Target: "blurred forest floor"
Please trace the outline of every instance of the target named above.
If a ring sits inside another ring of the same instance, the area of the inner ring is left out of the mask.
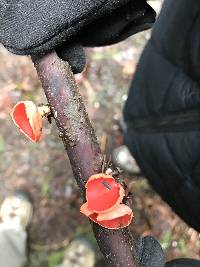
[[[43,137],[40,143],[33,144],[21,134],[11,121],[10,112],[16,102],[22,100],[32,100],[37,103],[46,102],[44,94],[31,61],[28,57],[15,56],[6,51],[3,47],[0,47],[0,160],[0,201],[16,188],[27,188],[34,199],[34,216],[29,231],[29,267],[53,267],[62,261],[64,250],[75,237],[86,236],[92,243],[97,251],[97,258],[100,257],[88,220],[79,213],[81,202],[79,191],[73,177],[70,165],[54,122],[52,124],[44,123]],[[122,109],[127,96],[128,89],[141,52],[150,35],[150,30],[136,35],[121,43],[110,47],[86,49],[88,62],[84,73],[75,76],[85,102],[87,110],[95,128],[103,152],[109,156],[114,148],[122,144],[122,138],[118,128],[118,122],[122,115]],[[139,178],[122,173],[134,197],[133,209],[135,217],[131,227],[134,236],[152,235],[160,241],[165,251],[168,260],[177,257],[191,257],[200,258],[200,235],[181,221],[151,188],[145,178]],[[154,1],[154,5],[159,9],[160,1]]]

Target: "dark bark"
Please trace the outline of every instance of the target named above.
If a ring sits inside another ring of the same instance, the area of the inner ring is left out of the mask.
[[[40,79],[48,101],[53,112],[56,123],[65,147],[69,157],[75,178],[80,189],[84,200],[85,196],[85,183],[91,175],[101,172],[102,163],[103,157],[93,129],[90,122],[73,76],[69,65],[65,62],[59,59],[55,52],[40,58],[32,58]],[[93,224],[94,233],[101,251],[105,258],[106,266],[113,267],[134,267],[138,266],[135,258],[134,243],[127,229],[117,230],[111,230],[105,229],[95,224]]]

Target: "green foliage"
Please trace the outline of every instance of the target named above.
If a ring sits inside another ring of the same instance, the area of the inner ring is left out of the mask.
[[[37,267],[44,266],[44,264],[46,265],[47,254],[43,252],[34,252],[36,253],[31,253],[26,267]]]
[[[164,235],[162,240],[161,241],[161,245],[163,249],[166,249],[170,247],[172,242],[173,235],[172,235],[171,231],[167,231],[165,235]]]
[[[41,267],[45,266],[51,267],[55,267],[63,262],[64,256],[64,250],[56,252],[49,254],[50,253],[40,252],[35,252],[30,254],[30,257],[28,262],[26,266],[27,267]]]
[[[116,50],[118,49],[113,48],[111,49],[105,50],[103,54],[102,51],[94,51],[91,55],[92,62],[93,61],[100,61],[104,59],[115,59],[116,57],[119,53],[120,52]]]
[[[166,233],[161,241],[162,248],[165,250],[171,247],[173,240],[174,242],[173,233],[170,231],[166,232]],[[189,253],[187,247],[186,241],[182,238],[178,239],[180,240],[176,240],[177,244],[177,246],[176,246],[180,252],[183,258],[184,257],[189,257]]]
[[[44,181],[41,186],[41,193],[43,197],[48,197],[50,193],[49,181]]]
[[[62,263],[64,259],[64,251],[58,251],[60,252],[56,252],[52,254],[49,256],[48,257],[48,266],[51,267],[55,267],[57,265]]]
[[[91,244],[95,246],[97,245],[96,240],[93,233],[91,225],[88,223],[87,225],[77,226],[74,237],[75,238],[82,236],[83,236],[88,239],[91,243]]]
[[[6,144],[5,146],[5,142],[2,136],[0,134],[0,153],[4,152],[5,148]]]
[[[189,256],[188,251],[186,244],[186,241],[184,239],[180,239],[178,242],[178,246],[181,252],[183,257],[185,257]]]

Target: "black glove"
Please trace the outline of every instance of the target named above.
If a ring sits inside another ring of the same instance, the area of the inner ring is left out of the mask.
[[[158,241],[154,238],[150,236],[145,236],[147,237],[141,238],[136,242],[135,246],[137,258],[140,267],[164,267],[165,265],[165,259],[163,251],[161,246]]]
[[[0,42],[9,50],[14,53],[23,55],[36,54],[41,54],[46,53],[56,48],[61,57],[68,60],[72,60],[72,67],[74,67],[76,72],[82,71],[85,63],[85,59],[82,46],[101,46],[115,43],[120,41],[137,32],[151,27],[155,19],[155,13],[151,7],[146,3],[146,0],[11,0],[0,0]],[[78,55],[75,59],[74,54]]]
[[[139,266],[142,267],[200,267],[200,262],[199,260],[187,259],[176,259],[169,262],[168,261],[165,265],[165,259],[163,251],[160,244],[159,243],[156,239],[150,236],[148,236],[138,240],[136,243],[136,253],[138,258]]]
[[[152,36],[145,49],[142,56],[134,78],[124,112],[127,129],[125,136],[126,142],[144,174],[148,179],[153,187],[174,210],[174,211],[196,230],[200,231],[200,64],[200,36],[199,32],[200,26],[200,1],[176,0],[166,0],[162,11],[155,25]]]
[[[177,260],[173,260],[167,263],[166,266],[167,267],[200,267],[200,262],[199,260],[189,259],[175,259]]]

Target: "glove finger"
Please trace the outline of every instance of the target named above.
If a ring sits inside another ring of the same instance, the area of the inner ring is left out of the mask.
[[[78,43],[73,42],[75,43],[66,44],[56,49],[58,56],[65,61],[69,62],[69,63],[74,74],[75,74],[79,73],[83,71],[86,63],[86,58],[84,50],[82,46]]]
[[[119,42],[136,33],[143,30],[150,28],[153,24],[155,20],[155,11],[144,1],[138,0],[140,1],[131,1],[124,6],[119,8],[113,12],[105,18],[101,18],[95,21],[95,24],[90,24],[83,30],[79,36],[81,43],[85,46],[99,46],[110,45]]]
[[[106,17],[115,12],[115,10],[122,8],[131,1],[135,5],[136,0],[86,0],[36,0],[32,1],[22,0],[0,0],[0,5],[2,1],[9,4],[6,12],[0,13],[0,42],[9,50],[17,54],[42,54],[50,51],[67,41],[71,41],[82,32],[82,29],[87,27],[87,25],[91,24],[95,25],[96,20]],[[146,0],[137,0],[137,2],[146,2]],[[95,32],[98,32],[98,28],[94,27]],[[141,10],[141,13],[143,17],[143,10]],[[107,27],[106,23],[103,27]]]
[[[138,260],[140,263],[140,267],[164,267],[165,265],[165,263],[164,254],[161,246],[157,240],[151,236],[146,236],[146,237],[139,239],[136,243],[136,252],[138,256]]]
[[[200,262],[199,260],[189,259],[177,259],[166,263],[166,267],[198,267],[200,266]]]

